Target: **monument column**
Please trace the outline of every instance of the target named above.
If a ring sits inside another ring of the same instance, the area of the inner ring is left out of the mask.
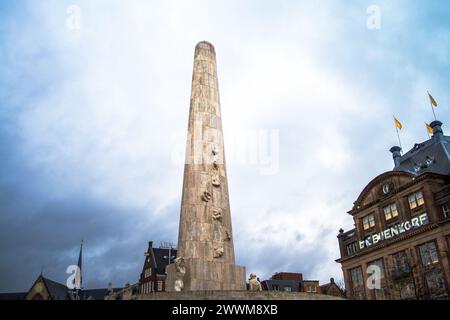
[[[216,56],[214,47],[209,42],[200,42],[195,49],[194,68],[193,72],[185,166],[179,228],[178,249],[178,258],[182,259],[183,267],[183,272],[174,264],[167,266],[167,291],[232,290],[246,290],[245,267],[235,266],[235,260],[227,178],[217,73],[216,64]]]

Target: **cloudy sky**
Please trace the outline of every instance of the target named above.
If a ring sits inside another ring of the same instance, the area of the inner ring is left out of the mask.
[[[339,257],[336,235],[341,227],[347,230],[354,224],[347,212],[365,185],[373,178],[394,166],[388,149],[398,143],[392,119],[393,113],[403,122],[402,141],[405,149],[428,137],[423,123],[433,119],[425,91],[430,91],[438,101],[437,115],[444,123],[444,131],[450,120],[449,73],[450,7],[446,1],[319,1],[242,1],[168,1],[54,0],[14,1],[0,0],[0,292],[27,290],[42,269],[47,277],[64,283],[67,278],[66,267],[76,262],[80,239],[84,239],[84,287],[105,287],[110,280],[116,286],[137,281],[148,240],[177,242],[185,144],[194,49],[197,42],[207,40],[215,45],[217,56],[234,236],[237,263],[265,278],[278,271],[303,272],[306,278],[327,281],[331,277],[342,278],[340,267],[334,260]]]

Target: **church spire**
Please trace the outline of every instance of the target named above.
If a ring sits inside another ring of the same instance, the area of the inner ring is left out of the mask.
[[[83,244],[83,240],[81,240],[81,242],[79,254],[78,261],[77,265],[79,269],[79,277],[80,281],[79,284],[79,288],[77,289],[81,289],[82,287],[82,254]]]

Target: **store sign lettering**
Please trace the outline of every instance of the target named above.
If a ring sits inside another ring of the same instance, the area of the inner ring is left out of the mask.
[[[378,243],[384,240],[388,240],[389,239],[394,238],[406,232],[420,227],[428,223],[428,217],[427,213],[424,213],[419,216],[412,219],[398,224],[383,231],[379,233],[373,234],[367,237],[363,240],[359,242],[359,248],[362,249],[369,247]]]

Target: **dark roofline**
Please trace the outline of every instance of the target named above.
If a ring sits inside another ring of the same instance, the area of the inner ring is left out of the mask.
[[[394,175],[408,175],[413,179],[408,183],[393,191],[385,198],[383,200],[392,197],[417,183],[418,182],[430,178],[436,178],[449,179],[450,176],[432,172],[425,172],[418,176],[414,176],[413,174],[403,171],[388,171],[378,176],[368,183],[367,185],[360,194],[352,209],[349,211],[347,213],[353,216],[358,213],[375,204],[382,200],[380,199],[378,199],[358,208],[358,202],[362,201],[362,196],[370,190],[372,186],[391,174]]]

